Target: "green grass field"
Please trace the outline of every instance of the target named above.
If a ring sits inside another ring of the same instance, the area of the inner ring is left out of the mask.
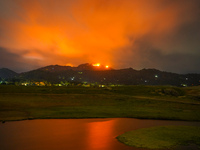
[[[136,147],[152,149],[166,149],[180,147],[182,150],[181,146],[187,146],[187,149],[199,149],[200,147],[200,127],[184,126],[160,126],[162,127],[157,127],[147,128],[131,131],[125,133],[117,137],[118,140],[123,143],[127,145]]]
[[[122,86],[109,88],[65,87],[39,87],[29,86],[31,87],[2,85],[0,88],[0,121],[31,119],[54,118],[103,118],[126,117],[137,118],[156,119],[177,120],[200,121],[200,87],[195,87],[181,88],[169,86]]]

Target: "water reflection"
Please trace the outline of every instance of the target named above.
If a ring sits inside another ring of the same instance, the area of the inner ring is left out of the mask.
[[[107,121],[101,121],[88,123],[88,136],[87,140],[88,146],[88,150],[96,150],[111,149],[112,140],[113,134],[114,126],[116,122],[116,120],[111,120]]]
[[[138,150],[137,148],[129,147],[123,144],[118,142],[115,137],[127,131],[136,129],[140,128],[156,126],[161,125],[191,125],[200,126],[200,122],[191,122],[169,121],[147,120],[132,119],[120,118],[114,119],[66,119],[38,120],[10,122],[6,122],[5,124],[0,124],[0,149],[3,150]]]

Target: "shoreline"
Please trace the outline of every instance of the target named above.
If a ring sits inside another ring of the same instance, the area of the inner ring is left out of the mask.
[[[145,120],[160,121],[173,121],[188,122],[193,122],[200,123],[200,121],[198,120],[179,120],[167,119],[163,119],[147,118],[139,118],[123,117],[108,117],[110,118],[102,117],[89,117],[77,118],[79,117],[75,118],[31,118],[15,120],[0,120],[1,123],[12,122],[22,121],[37,120],[52,120],[56,119],[55,120],[59,119],[57,120],[62,119],[66,120],[69,119],[78,119],[76,120],[81,119],[132,119]]]

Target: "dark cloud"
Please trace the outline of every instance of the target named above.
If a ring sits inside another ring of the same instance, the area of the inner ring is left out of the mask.
[[[121,53],[116,54],[116,57],[121,56],[121,58],[123,58],[125,55],[127,59],[122,59],[119,61],[121,62],[120,67],[124,67],[127,63],[135,69],[139,70],[145,68],[153,68],[158,69],[162,71],[166,71],[171,72],[183,74],[190,73],[200,73],[199,64],[200,66],[200,52],[196,53],[189,53],[191,52],[185,53],[177,53],[179,52],[173,53],[169,53],[167,54],[162,52],[162,50],[156,48],[152,45],[145,41],[139,41],[134,43],[131,47],[124,48],[124,52],[129,52],[127,53]],[[119,57],[115,60],[120,59]]]
[[[159,69],[163,71],[167,71],[177,73],[183,73],[181,74],[188,73],[200,73],[199,67],[200,63],[200,55],[190,54],[175,53],[169,54],[166,55],[161,53],[160,50],[152,49],[143,49],[139,54],[138,58],[145,58],[141,63],[141,65],[146,66],[146,68],[154,68]]]
[[[14,53],[9,52],[7,49],[0,47],[0,68],[8,68],[14,71],[18,72],[29,71],[29,70],[38,68],[39,66],[37,61],[31,62],[32,61],[28,61],[19,55]]]

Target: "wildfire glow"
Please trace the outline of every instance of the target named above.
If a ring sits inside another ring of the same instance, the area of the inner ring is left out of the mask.
[[[93,66],[97,66],[98,68],[100,65],[100,63],[96,63],[98,64],[93,64]]]
[[[74,65],[70,63],[68,63],[64,66],[69,66],[74,67]]]
[[[198,57],[199,55],[199,13],[199,0],[143,0],[62,0],[58,1],[52,0],[0,0],[0,64],[2,67],[9,66],[16,68],[27,69],[36,68],[53,64],[72,66],[77,66],[84,63],[94,62],[93,66],[98,70],[116,68],[133,67],[136,69],[147,68],[170,69],[174,66],[171,59],[180,56],[180,67],[174,67],[174,71],[182,67],[183,57],[187,57],[188,63],[199,63]],[[195,57],[196,61],[189,61],[189,57]],[[11,61],[16,63],[12,65]]]

